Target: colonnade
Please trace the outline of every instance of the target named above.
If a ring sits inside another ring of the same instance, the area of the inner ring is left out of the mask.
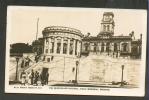
[[[105,52],[109,52],[110,51],[115,52],[119,51],[122,52],[126,52],[130,53],[131,51],[131,42],[114,42],[116,43],[112,42],[114,43],[106,42],[101,42],[97,43],[94,43],[98,45],[90,45],[91,47],[90,46],[91,50],[92,51]],[[96,50],[93,48],[96,47]]]
[[[63,54],[76,56],[80,56],[81,46],[81,41],[73,38],[61,37],[46,37],[44,40],[44,54]]]

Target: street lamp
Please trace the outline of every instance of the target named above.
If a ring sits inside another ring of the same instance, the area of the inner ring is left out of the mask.
[[[17,76],[18,72],[18,67],[19,57],[16,57],[16,63],[17,61],[16,70],[16,74],[15,81],[19,80],[18,79],[18,74]]]
[[[121,86],[125,85],[123,83],[123,75],[124,65],[121,66],[122,70],[122,74],[121,81]]]
[[[75,80],[75,84],[79,83],[77,81],[77,76],[78,72],[76,71],[78,71],[78,67],[79,61],[76,61],[76,69]]]

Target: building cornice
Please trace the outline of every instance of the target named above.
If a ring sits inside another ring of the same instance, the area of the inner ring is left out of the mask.
[[[68,33],[78,35],[82,37],[83,37],[83,35],[80,30],[78,30],[74,28],[67,27],[61,26],[51,26],[44,28],[44,30],[42,32],[43,35],[47,33],[52,33],[57,32]]]

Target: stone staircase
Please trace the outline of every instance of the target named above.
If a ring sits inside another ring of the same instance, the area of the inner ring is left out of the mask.
[[[124,80],[130,83],[131,84],[138,84],[139,68],[137,67],[140,67],[140,61],[126,59],[120,58],[112,58],[111,56],[107,56],[103,54],[99,54],[101,55],[90,55],[86,57],[78,58],[60,57],[54,57],[54,59],[50,62],[42,61],[42,59],[37,63],[36,63],[33,61],[30,66],[24,69],[26,73],[27,73],[31,72],[32,68],[34,71],[39,71],[40,74],[43,68],[48,68],[49,76],[49,81],[53,81],[58,82],[58,81],[69,82],[73,80],[75,80],[76,70],[76,61],[78,61],[80,62],[78,66],[78,81],[82,81],[97,82],[102,83],[115,81],[116,82],[120,82],[121,80],[121,71],[122,73],[121,65],[125,64],[124,73]],[[10,80],[14,80],[15,75],[15,71],[16,71],[15,67],[12,67],[10,70]],[[15,63],[12,59],[12,64],[15,65]],[[21,72],[23,70],[19,68],[19,72]],[[32,61],[33,59],[35,57],[32,57]],[[19,61],[19,65],[20,67],[20,63]]]

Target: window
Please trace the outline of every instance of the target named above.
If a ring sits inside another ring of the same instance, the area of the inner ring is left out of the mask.
[[[107,31],[110,31],[110,28],[108,24],[107,27]]]
[[[77,55],[77,40],[75,43],[75,55]]]
[[[61,39],[58,39],[57,42],[57,53],[60,53],[61,45]]]
[[[51,53],[55,52],[54,51],[54,42],[51,43],[52,45]]]
[[[104,43],[102,43],[101,48],[101,52],[104,52]]]
[[[107,26],[103,25],[103,31],[106,31],[106,27]]]
[[[49,44],[49,41],[47,37],[46,40],[46,44]]]
[[[69,49],[70,52],[68,53],[72,55],[73,51],[73,40],[71,40],[70,43],[70,51]]]
[[[48,49],[47,48],[45,52],[48,53]]]
[[[127,43],[123,43],[122,45],[123,49],[122,48],[123,52],[125,52],[127,51]]]
[[[57,43],[57,53],[60,53],[61,45],[61,43]]]
[[[109,52],[109,47],[110,43],[107,43],[106,46],[106,52]]]
[[[88,46],[86,45],[85,47],[85,51],[88,51]]]
[[[54,51],[54,38],[52,38],[51,41],[51,48],[50,53],[53,53]]]
[[[67,53],[67,49],[68,41],[66,40],[64,40],[63,49],[63,54],[66,54]]]
[[[117,50],[117,45],[118,44],[114,43],[114,52],[118,51]]]
[[[47,58],[47,62],[50,62],[50,58]]]

